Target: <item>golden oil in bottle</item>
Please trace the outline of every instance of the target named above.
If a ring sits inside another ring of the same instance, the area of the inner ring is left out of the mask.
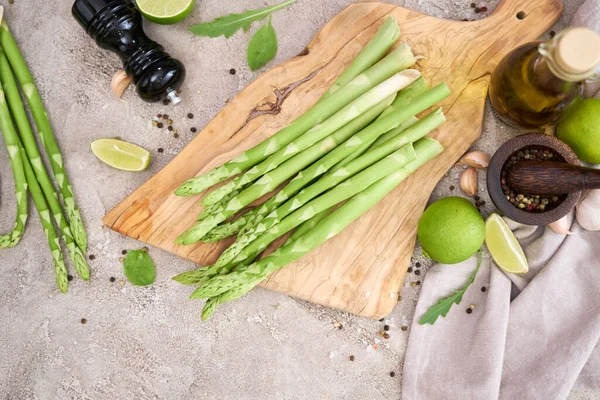
[[[516,49],[504,58],[493,73],[490,88],[490,101],[498,116],[509,125],[528,131],[541,131],[557,122],[561,114],[572,102],[582,94],[585,81],[598,79],[600,64],[600,36],[590,29],[578,27],[568,29],[557,35],[550,41],[529,43]]]

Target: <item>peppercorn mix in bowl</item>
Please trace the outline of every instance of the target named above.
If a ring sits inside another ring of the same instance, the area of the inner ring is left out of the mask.
[[[565,162],[570,164],[579,165],[580,161],[572,150],[563,142],[552,136],[536,133],[531,133],[518,136],[504,143],[493,156],[487,174],[487,184],[490,197],[497,208],[505,215],[515,221],[529,225],[546,225],[563,217],[576,205],[580,197],[580,192],[573,193],[566,195],[554,195],[542,196],[516,192],[507,184],[506,175],[508,168],[515,163],[523,161],[546,161]]]

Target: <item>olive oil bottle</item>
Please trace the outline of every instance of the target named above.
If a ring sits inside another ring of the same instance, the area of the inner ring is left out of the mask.
[[[489,97],[492,105],[498,116],[508,124],[526,131],[541,131],[557,122],[562,112],[576,99],[582,95],[585,82],[600,79],[600,36],[590,29],[579,27],[567,29],[548,41],[528,43],[514,50],[501,61],[492,75]]]

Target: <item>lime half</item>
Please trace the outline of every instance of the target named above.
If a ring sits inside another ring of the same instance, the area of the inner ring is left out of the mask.
[[[146,19],[159,24],[173,24],[182,20],[190,14],[194,4],[194,0],[136,0],[136,4],[138,9]]]
[[[91,150],[101,161],[117,169],[128,171],[141,171],[147,168],[151,159],[151,154],[145,149],[133,144],[123,141],[115,139],[99,139],[91,143]]]
[[[485,241],[488,249],[491,254],[493,259],[499,268],[508,273],[521,274],[527,273],[529,269],[526,257],[518,241],[504,220],[497,213],[492,213],[486,221],[486,236]]]

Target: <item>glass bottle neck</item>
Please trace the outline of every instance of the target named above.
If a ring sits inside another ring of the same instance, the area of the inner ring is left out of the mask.
[[[600,80],[600,65],[597,66],[596,70],[592,70],[580,73],[574,73],[569,71],[562,67],[559,61],[555,55],[560,37],[565,33],[564,31],[555,36],[552,40],[541,42],[538,48],[539,53],[543,56],[545,67],[549,70],[558,78],[567,82],[580,82],[584,81],[593,82]]]

